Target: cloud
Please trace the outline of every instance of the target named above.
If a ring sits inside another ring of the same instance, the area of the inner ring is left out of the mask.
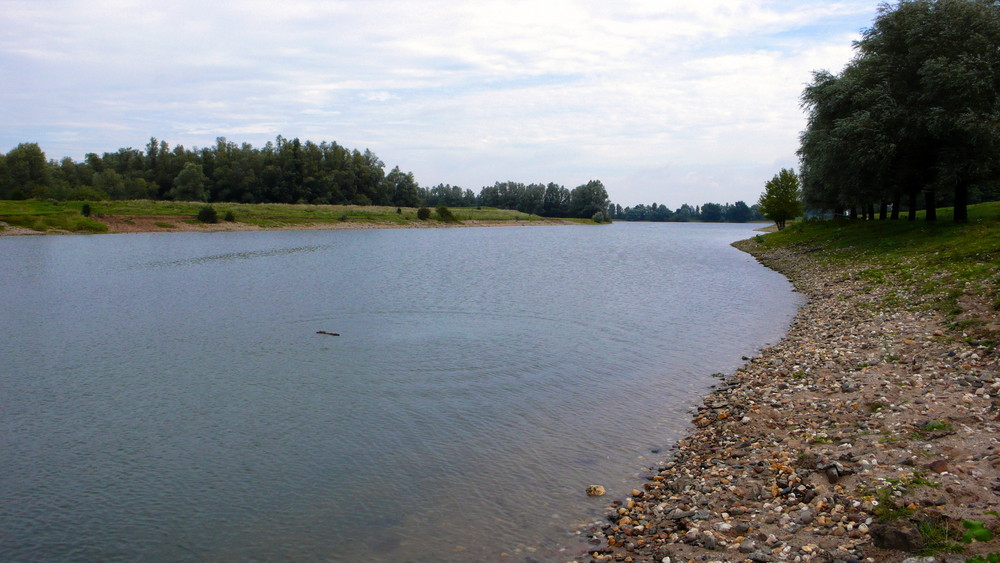
[[[674,207],[716,193],[719,200],[754,199],[775,165],[794,166],[798,132],[804,124],[797,98],[814,69],[838,70],[851,58],[851,41],[875,14],[871,1],[767,0],[631,1],[626,2],[486,0],[475,3],[388,0],[209,3],[184,0],[169,3],[0,0],[0,72],[18,87],[0,90],[0,151],[25,141],[38,141],[51,158],[144,145],[150,136],[189,146],[213,145],[216,135],[260,145],[277,135],[336,141],[346,146],[373,150],[389,165],[412,171],[422,185],[449,183],[477,190],[498,180],[553,181],[572,187],[593,178],[603,179],[613,198],[625,204],[657,200]]]

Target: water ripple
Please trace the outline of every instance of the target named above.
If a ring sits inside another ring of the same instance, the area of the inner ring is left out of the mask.
[[[333,247],[331,245],[314,245],[308,246],[239,252],[231,252],[211,255],[186,258],[146,262],[134,265],[133,269],[154,269],[209,264],[217,262],[238,262],[278,256],[288,256],[298,254],[315,252]]]

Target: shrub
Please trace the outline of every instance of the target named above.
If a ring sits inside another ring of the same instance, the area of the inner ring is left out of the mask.
[[[603,211],[598,211],[592,216],[592,220],[597,223],[606,223],[604,222],[610,223],[611,221],[607,214]]]
[[[85,217],[90,217],[91,215],[91,207],[89,203],[84,203],[82,206],[81,210],[81,214]]]
[[[197,216],[197,220],[203,223],[218,223],[218,216],[216,210],[210,205],[205,205],[199,209]]]
[[[429,208],[421,206],[417,212],[417,218],[421,220],[426,220],[430,218],[431,212]]]
[[[64,228],[72,232],[79,232],[81,231],[97,233],[103,233],[108,232],[108,226],[90,218],[76,217],[75,220],[70,220],[68,225]]]
[[[453,223],[459,221],[450,210],[450,209],[443,205],[436,208],[436,213],[439,220],[443,222]]]
[[[235,216],[234,214],[231,210],[226,212],[224,216],[224,220],[228,222],[235,222]]]

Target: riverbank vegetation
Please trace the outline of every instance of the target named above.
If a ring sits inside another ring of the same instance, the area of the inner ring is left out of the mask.
[[[66,157],[59,161],[48,160],[38,143],[22,143],[0,157],[0,199],[52,199],[58,201],[114,201],[137,200],[334,205],[399,207],[490,207],[549,217],[592,218],[598,211],[607,214],[610,203],[605,186],[597,179],[572,189],[556,184],[501,182],[482,188],[478,195],[471,190],[443,184],[430,188],[420,187],[412,172],[404,172],[397,166],[386,174],[384,162],[369,150],[350,150],[334,142],[315,143],[280,137],[258,149],[247,143],[238,145],[220,136],[213,147],[188,149],[151,138],[143,151],[127,147],[100,155],[89,153],[81,163]]]
[[[766,183],[764,192],[759,199],[758,206],[760,213],[769,220],[773,221],[778,230],[785,229],[786,222],[802,215],[803,209],[801,202],[801,195],[798,178],[792,169],[783,169]]]
[[[749,206],[745,202],[688,204],[672,210],[661,204],[626,206],[611,203],[605,185],[596,179],[571,189],[556,183],[526,183],[503,180],[475,191],[446,183],[427,188],[419,184],[413,173],[395,167],[386,174],[384,162],[370,151],[350,150],[334,142],[315,143],[280,137],[258,149],[247,143],[238,145],[220,136],[213,147],[188,149],[151,138],[143,151],[128,147],[99,155],[90,152],[81,163],[68,158],[50,161],[37,143],[23,143],[0,157],[0,199],[33,199],[64,201],[116,201],[143,200],[249,204],[260,203],[396,207],[496,208],[544,217],[634,221],[673,222],[743,222],[763,220],[755,205]]]
[[[831,264],[855,266],[857,278],[873,287],[890,288],[884,294],[883,305],[888,308],[918,306],[938,309],[947,314],[958,324],[975,325],[975,310],[1000,310],[1000,201],[967,206],[967,222],[956,224],[947,222],[953,219],[954,208],[937,209],[937,214],[944,222],[874,221],[854,221],[846,219],[800,221],[779,232],[757,237],[757,242],[767,248],[792,247],[809,250],[812,255]],[[919,303],[907,303],[901,298],[910,288],[923,297]],[[992,339],[1000,338],[1000,334],[993,334]],[[1000,326],[990,329],[995,333]]]
[[[629,207],[613,204],[608,208],[611,220],[632,221],[665,222],[718,222],[741,223],[764,220],[764,216],[760,211],[758,203],[750,207],[743,201],[738,201],[734,204],[727,203],[723,204],[709,202],[693,206],[686,203],[674,210],[669,209],[663,204],[652,203],[651,205],[640,204]]]
[[[221,224],[234,229],[240,227],[263,229],[283,228],[373,226],[403,227],[442,223],[508,223],[512,224],[549,222],[553,220],[511,210],[488,208],[446,208],[443,215],[439,209],[431,221],[421,220],[418,216],[418,208],[410,207],[340,205],[215,203],[145,200],[84,202],[28,199],[0,201],[0,223],[41,232],[109,232],[109,225],[116,225],[118,232],[131,223],[139,231],[139,222],[148,223],[160,229],[170,229],[185,225]],[[570,219],[565,221],[592,223],[589,219]],[[214,215],[215,221],[205,221]]]
[[[967,207],[970,203],[1000,200],[1000,186],[996,181],[1000,166],[1000,51],[1000,5],[990,0],[904,0],[895,5],[883,4],[873,24],[855,45],[856,56],[839,75],[819,70],[803,93],[803,105],[808,112],[808,126],[801,136],[800,155],[804,202],[808,209],[873,217],[878,206],[880,218],[897,217],[905,205],[910,221],[922,207],[926,221],[937,220],[936,206],[954,206],[951,218],[958,223],[968,220]]]

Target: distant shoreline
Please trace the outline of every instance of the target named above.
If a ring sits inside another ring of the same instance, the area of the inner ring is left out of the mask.
[[[269,226],[264,226],[241,222],[200,223],[193,220],[195,218],[172,215],[104,215],[91,218],[107,226],[106,232],[74,232],[56,229],[44,231],[9,225],[0,220],[0,236],[32,236],[55,235],[163,233],[176,232],[234,232],[300,230],[357,230],[380,229],[409,229],[475,227],[580,225],[578,223],[561,219],[512,220],[467,220],[456,223],[445,223],[433,220],[405,223],[394,223],[352,220],[333,222],[294,223]]]
[[[214,203],[156,200],[75,201],[31,200],[0,200],[0,236],[50,234],[73,234],[259,231],[264,230],[315,230],[500,226],[594,224],[590,219],[552,218],[511,210],[488,207],[441,207],[433,209],[410,207],[359,205],[301,204],[247,204],[227,202]]]

